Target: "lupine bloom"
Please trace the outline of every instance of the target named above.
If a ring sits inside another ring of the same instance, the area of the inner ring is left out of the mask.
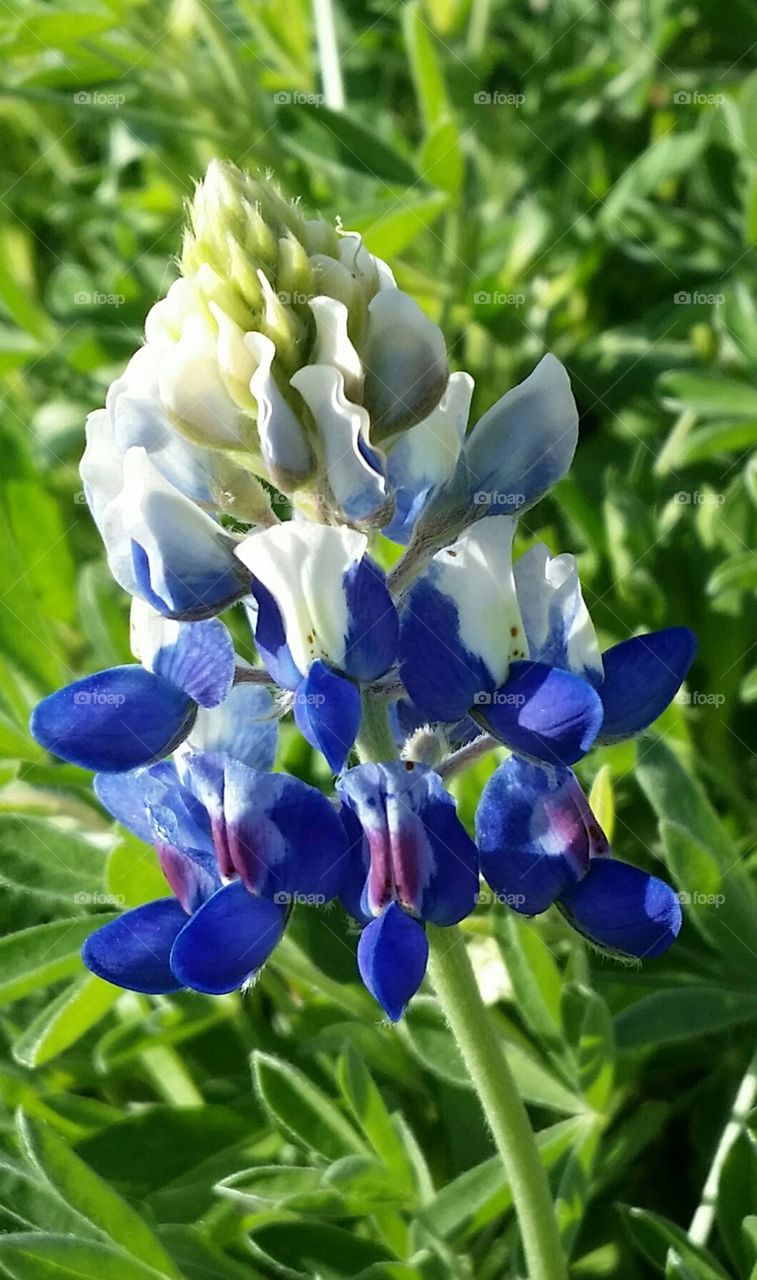
[[[550,557],[546,548],[537,544],[512,565],[513,518],[500,515],[467,530],[455,543],[437,553],[407,594],[401,616],[400,658],[403,682],[416,708],[431,722],[455,722],[472,712],[481,725],[515,752],[532,759],[563,766],[574,764],[596,741],[614,743],[649,727],[675,696],[694,658],[695,640],[688,628],[673,628],[630,639],[602,653],[581,593],[575,562],[571,556]]]
[[[484,789],[476,815],[476,834],[483,875],[491,887],[512,908],[529,916],[540,913],[555,903],[574,927],[598,947],[622,956],[641,959],[660,954],[672,944],[681,927],[680,899],[663,880],[610,856],[609,845],[572,771],[562,768],[543,768],[513,756],[498,768]]]
[[[408,761],[385,764],[365,764],[347,771],[337,783],[344,822],[351,841],[349,868],[342,892],[343,905],[364,927],[358,944],[358,964],[363,981],[392,1021],[397,1021],[425,975],[428,953],[424,922],[450,927],[468,915],[475,905],[478,887],[478,860],[476,848],[457,817],[454,803],[434,769]]]
[[[536,914],[554,903],[595,944],[625,956],[657,955],[680,928],[679,905],[664,882],[613,858],[570,767],[597,742],[616,742],[649,726],[673,698],[694,657],[694,637],[681,626],[628,639],[602,653],[582,595],[575,560],[538,544],[512,560],[518,517],[565,474],[576,448],[578,416],[567,372],[551,354],[467,430],[473,383],[465,372],[449,373],[442,334],[356,235],[304,215],[270,183],[215,161],[194,196],[177,280],[146,318],[144,344],[90,420],[80,474],[115,579],[132,597],[132,664],[95,673],[43,699],[31,718],[36,740],[67,761],[97,771],[95,791],[107,811],[155,848],[172,895],[126,913],[89,937],[85,963],[106,980],[147,994],[192,989],[217,994],[245,985],[270,955],[298,901],[340,901],[359,924],[358,967],[364,983],[393,1022],[423,981],[428,953],[425,925],[450,926],[465,918],[476,904],[479,869],[516,910]],[[515,753],[489,781],[477,810],[477,845],[466,832],[438,772],[448,748],[481,739],[484,730]],[[291,709],[300,731],[338,776],[332,799],[274,768],[279,720]],[[220,614],[242,603],[261,664],[253,670],[238,655]],[[401,758],[356,765],[356,758],[392,752],[390,729],[375,731],[389,702]],[[380,532],[406,550],[388,579],[379,566]]]

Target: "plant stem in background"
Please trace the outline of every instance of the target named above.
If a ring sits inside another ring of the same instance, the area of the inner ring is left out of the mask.
[[[313,0],[314,16],[322,85],[326,106],[333,110],[343,110],[345,106],[345,96],[337,43],[332,0]]]
[[[430,950],[429,973],[446,1019],[456,1039],[504,1165],[518,1219],[530,1280],[566,1280],[567,1271],[546,1173],[541,1162],[534,1134],[498,1037],[482,999],[462,935],[456,926],[441,928],[426,926]],[[396,757],[385,701],[366,696],[358,749],[362,761],[385,761]]]
[[[757,1095],[757,1049],[755,1051],[737,1092],[729,1119],[721,1135],[702,1193],[701,1201],[694,1214],[688,1233],[690,1241],[697,1246],[706,1245],[714,1220],[721,1174],[730,1150],[744,1128],[746,1117],[752,1109]]]

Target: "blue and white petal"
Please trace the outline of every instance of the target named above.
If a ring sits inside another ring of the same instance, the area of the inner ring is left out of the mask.
[[[492,693],[481,693],[475,708],[476,719],[494,736],[516,753],[552,765],[570,766],[585,755],[596,739],[602,723],[603,711],[598,693],[588,681],[568,671],[529,661],[518,661],[511,664],[508,681]]]
[[[478,862],[476,848],[457,817],[454,801],[436,772],[427,765],[410,762],[360,765],[348,771],[337,783],[337,791],[346,809],[361,824],[364,840],[358,848],[357,830],[353,822],[348,822],[352,863],[348,877],[346,906],[361,919],[380,914],[392,901],[421,918],[439,925],[452,925],[467,916],[475,905],[478,882]],[[359,902],[355,901],[356,863],[362,861],[363,886]]]
[[[567,472],[575,451],[578,435],[578,414],[566,369],[552,354],[543,357],[529,377],[506,394],[477,421],[466,441],[461,462],[468,493],[478,515],[491,516],[501,513],[518,513],[533,505]]]
[[[694,633],[686,627],[673,627],[628,639],[603,653],[604,681],[600,691],[605,715],[597,741],[603,743],[619,742],[640,732],[651,725],[675,697],[693,662],[698,644]]]
[[[661,954],[674,942],[681,928],[682,916],[679,897],[668,884],[636,867],[617,860],[600,858],[592,861],[587,877],[563,894],[558,904],[571,925],[597,946],[618,955],[638,959],[650,958]]]
[[[431,494],[451,477],[456,468],[465,436],[474,384],[469,374],[459,372],[451,374],[445,392],[439,404],[424,421],[408,429],[389,450],[386,464],[389,487],[395,498],[395,512],[391,522],[384,530],[385,536],[403,545],[409,542],[416,522]]]
[[[433,721],[454,721],[464,718],[481,692],[489,692],[505,682],[511,661],[526,657],[526,644],[515,588],[511,557],[515,522],[511,517],[503,516],[470,527],[454,544],[435,554],[430,567],[409,591],[401,617],[400,646],[401,675],[408,693],[421,712]]]
[[[370,302],[366,340],[361,347],[361,357],[365,368],[364,403],[370,414],[372,443],[377,444],[411,424],[421,422],[436,407],[443,395],[448,381],[448,367],[445,343],[441,332],[410,296],[395,288],[380,289]]]
[[[544,544],[539,543],[531,547],[515,562],[514,571],[516,590],[531,659],[575,672],[597,686],[603,682],[603,665],[596,634],[582,595],[575,558],[568,554],[552,557]]]
[[[240,880],[219,889],[186,923],[174,942],[170,957],[171,967],[178,983],[205,994],[224,994],[239,988],[264,964],[282,936],[287,918],[287,906],[269,900],[252,896]]]
[[[255,769],[272,770],[276,755],[279,726],[271,693],[265,687],[245,682],[234,685],[221,705],[213,708],[200,707],[190,734],[179,750],[179,758],[185,753],[222,753]]]
[[[476,814],[476,836],[483,876],[501,900],[518,912],[531,915],[542,912],[588,872],[592,846],[601,846],[601,833],[583,798],[579,785],[571,771],[562,768],[546,769],[513,756],[498,767],[484,788]]]
[[[358,966],[364,984],[393,1023],[400,1020],[410,999],[417,992],[425,974],[428,958],[428,944],[423,926],[404,912],[396,903],[391,903],[378,918],[373,920],[363,929],[358,944]]]
[[[122,772],[150,764],[169,754],[188,736],[196,715],[196,703],[179,688],[162,677],[134,664],[97,672],[57,691],[40,702],[32,713],[30,728],[35,739],[47,750],[69,762],[94,771]]]
[[[186,692],[198,705],[209,708],[218,708],[230,694],[233,683],[236,660],[231,636],[223,623],[217,618],[198,622],[181,622],[163,617],[144,601],[134,598],[131,611],[131,647],[134,654],[148,670],[154,672]]]
[[[177,785],[179,779],[175,764],[170,761],[162,761],[155,765],[123,773],[98,773],[93,780],[93,788],[99,801],[114,819],[147,843],[153,842],[154,829],[149,814],[149,805],[161,803],[167,790]]]
[[[246,334],[244,340],[257,365],[248,385],[257,405],[257,429],[262,458],[274,483],[286,492],[305,482],[313,468],[313,457],[302,424],[282,393],[272,373],[272,365],[276,353],[274,343],[264,334],[253,332]]]
[[[380,457],[369,445],[368,436],[370,421],[366,409],[348,399],[345,390],[343,372],[331,366],[313,364],[302,367],[292,378],[291,384],[308,406],[318,429],[327,482],[331,503],[344,521],[352,524],[370,526],[383,523],[390,513],[390,503]]]
[[[361,638],[360,663],[365,663],[366,649],[361,637],[367,632],[374,634],[376,651],[382,656],[386,648],[384,629],[393,625],[391,613],[377,620],[355,613],[368,589],[372,601],[377,590],[375,573],[370,582],[356,569],[366,554],[367,540],[364,534],[347,528],[289,522],[247,537],[237,547],[237,554],[253,575],[252,592],[259,605],[255,634],[264,661],[272,653],[277,669],[270,672],[275,679],[287,672],[300,678],[286,687],[295,687],[317,659],[336,669],[348,672],[348,653],[357,654],[357,641]],[[375,676],[383,674],[376,663]]]
[[[174,976],[170,966],[170,953],[176,939],[187,922],[187,915],[175,898],[166,898],[145,904],[123,914],[91,934],[82,948],[82,958],[87,968],[99,977],[119,987],[147,994],[163,994],[179,990],[184,984]]]
[[[249,582],[234,554],[235,542],[214,520],[167,482],[160,474],[143,448],[132,447],[123,458],[123,489],[108,509],[108,519],[118,520],[130,540],[136,594],[140,595],[166,616],[197,619],[217,613],[249,591]]]

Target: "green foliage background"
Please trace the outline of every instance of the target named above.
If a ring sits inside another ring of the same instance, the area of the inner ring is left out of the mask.
[[[445,329],[455,365],[474,372],[479,411],[530,370],[547,347],[569,366],[582,415],[582,439],[572,475],[525,520],[523,534],[578,553],[588,601],[604,641],[680,621],[697,630],[701,650],[682,702],[641,742],[593,754],[580,772],[594,790],[621,857],[664,870],[688,899],[683,935],[671,954],[636,971],[596,957],[552,915],[531,923],[483,905],[466,924],[479,972],[541,1139],[576,1277],[757,1278],[757,1149],[749,1115],[757,1087],[757,914],[753,838],[755,655],[757,444],[757,71],[757,11],[749,0],[594,0],[424,0],[337,3],[337,32],[349,106],[341,115],[301,98],[321,92],[313,16],[307,0],[178,0],[172,5],[135,0],[5,1],[0,11],[0,377],[0,921],[0,1271],[11,1277],[221,1280],[269,1275],[441,1280],[521,1275],[509,1191],[431,993],[417,1000],[404,1026],[389,1030],[355,979],[354,939],[338,910],[312,917],[304,910],[257,986],[244,996],[147,998],[121,993],[83,972],[77,948],[115,902],[132,905],[164,891],[150,853],[98,812],[84,772],[44,757],[27,732],[28,710],[41,695],[84,672],[128,659],[127,602],[110,581],[77,478],[84,420],[139,342],[145,312],[171,281],[185,198],[213,154],[276,171],[289,194],[356,230]],[[742,1077],[742,1126],[715,1186],[706,1248],[685,1238]],[[312,777],[313,762],[293,738],[285,740],[280,764]],[[462,812],[469,820],[488,764],[457,785]]]

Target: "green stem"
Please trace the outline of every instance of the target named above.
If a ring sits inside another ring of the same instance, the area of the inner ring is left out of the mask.
[[[428,924],[429,973],[443,1011],[459,1047],[501,1157],[512,1194],[531,1280],[567,1280],[567,1270],[548,1182],[524,1104],[519,1095],[497,1033],[481,997],[462,933],[455,927],[439,928]],[[378,761],[396,758],[396,749],[391,737],[386,703],[367,694],[364,701],[364,715],[358,745],[361,759]]]
[[[460,1049],[501,1157],[512,1193],[531,1280],[565,1280],[567,1272],[548,1182],[528,1117],[497,1035],[480,994],[463,936],[457,928],[427,926],[430,951],[429,972],[443,1010]]]
[[[689,1238],[695,1245],[706,1246],[713,1225],[722,1171],[728,1155],[735,1141],[744,1130],[746,1119],[753,1107],[757,1093],[757,1053],[756,1049],[739,1087],[728,1122],[723,1131],[703,1188],[701,1200],[692,1220],[688,1233]]]

